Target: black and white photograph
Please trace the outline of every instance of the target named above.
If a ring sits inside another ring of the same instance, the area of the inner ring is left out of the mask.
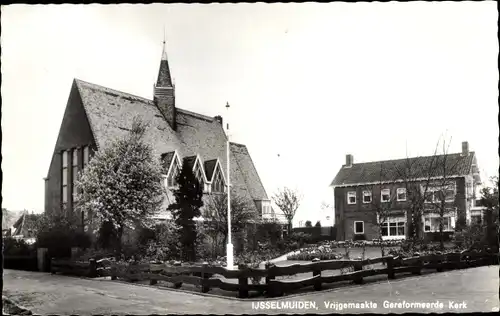
[[[498,11],[496,1],[388,2],[73,4],[1,4],[2,272],[2,315],[334,314],[473,313],[498,313],[500,304],[499,233],[499,67]]]

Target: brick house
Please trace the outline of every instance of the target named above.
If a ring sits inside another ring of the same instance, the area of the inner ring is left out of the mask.
[[[151,144],[155,153],[161,160],[164,170],[165,185],[167,189],[164,208],[157,218],[162,221],[171,217],[165,208],[174,201],[171,189],[176,186],[175,177],[184,162],[190,165],[198,178],[204,185],[205,199],[214,194],[224,194],[227,189],[226,155],[227,139],[223,126],[223,120],[221,116],[210,117],[179,108],[175,101],[175,90],[164,45],[157,81],[154,85],[153,98],[148,99],[75,79],[73,83],[45,182],[45,212],[73,211],[76,201],[74,184],[78,173],[84,169],[95,152],[103,148],[110,142],[125,135],[130,131],[133,118],[139,115],[148,125],[144,139]],[[272,213],[271,204],[246,145],[230,142],[230,150],[231,186],[239,197],[246,200],[255,211],[265,217]],[[82,222],[85,214],[77,214],[82,216]]]
[[[463,141],[461,153],[362,163],[354,163],[352,155],[346,155],[346,163],[341,168],[331,183],[334,193],[334,206],[338,240],[363,239],[369,240],[378,239],[381,233],[384,240],[408,238],[413,211],[418,204],[421,210],[420,236],[431,240],[438,237],[440,218],[439,211],[443,210],[444,217],[443,221],[444,231],[448,235],[452,234],[457,224],[470,224],[478,188],[481,182],[475,153],[469,151],[469,144]]]

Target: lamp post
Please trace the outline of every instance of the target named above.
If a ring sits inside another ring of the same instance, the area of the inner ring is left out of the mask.
[[[230,152],[229,129],[229,125],[227,122],[227,150],[226,148],[227,154],[227,207],[228,229],[228,239],[226,251],[226,255],[227,263],[226,268],[231,270],[234,268],[233,259],[233,245],[231,239],[231,220],[230,185]],[[226,103],[226,107],[229,111],[229,102]]]

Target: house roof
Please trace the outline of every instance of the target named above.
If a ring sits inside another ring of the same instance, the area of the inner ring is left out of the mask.
[[[80,80],[75,78],[73,93],[78,93],[80,97],[92,131],[98,149],[103,148],[116,139],[126,136],[131,129],[134,118],[138,117],[148,124],[144,136],[144,140],[151,145],[155,154],[159,157],[163,156],[166,161],[173,158],[172,152],[177,151],[181,160],[186,157],[194,157],[199,156],[203,165],[205,161],[219,159],[220,165],[226,165],[226,148],[227,138],[221,124],[214,118],[178,108],[176,108],[176,130],[173,130],[152,100],[108,88]],[[234,191],[243,198],[253,201],[267,199],[267,195],[254,166],[247,148],[243,145],[231,143],[230,157],[231,161],[231,184]],[[221,170],[226,178],[227,178],[227,170]],[[167,200],[172,201],[172,196],[168,196]]]
[[[464,176],[470,174],[473,163],[475,160],[475,153],[470,151],[469,155],[465,156],[459,153],[419,157],[382,161],[359,163],[355,163],[350,167],[342,166],[332,182],[330,186],[337,186],[352,185],[381,182],[400,181],[406,179],[412,179],[434,177],[440,177],[446,173],[446,176]],[[446,172],[442,170],[446,167]]]
[[[27,230],[31,230],[36,228],[36,221],[39,215],[40,214],[30,214],[24,211],[18,219],[13,226],[14,230],[12,233],[13,236],[20,235],[25,235],[27,232]]]

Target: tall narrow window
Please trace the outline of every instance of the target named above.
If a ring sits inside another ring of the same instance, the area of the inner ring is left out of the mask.
[[[69,152],[67,151],[63,151],[62,156],[62,199],[63,209],[65,209],[68,201],[68,158]]]
[[[223,193],[225,188],[223,180],[222,175],[220,168],[216,168],[216,172],[213,179],[212,184],[212,192],[219,193]]]
[[[198,163],[197,166],[195,170],[195,175],[201,187],[205,189],[204,180],[201,168]]]
[[[77,197],[76,186],[75,186],[78,174],[78,150],[76,147],[73,151],[72,160],[72,184],[71,182],[72,189],[72,193],[73,201],[77,201]]]
[[[175,187],[177,184],[177,177],[180,171],[180,166],[178,160],[174,158],[173,165],[167,180],[167,184],[169,188]]]
[[[83,167],[84,167],[88,164],[89,160],[89,146],[84,146],[83,149]]]

